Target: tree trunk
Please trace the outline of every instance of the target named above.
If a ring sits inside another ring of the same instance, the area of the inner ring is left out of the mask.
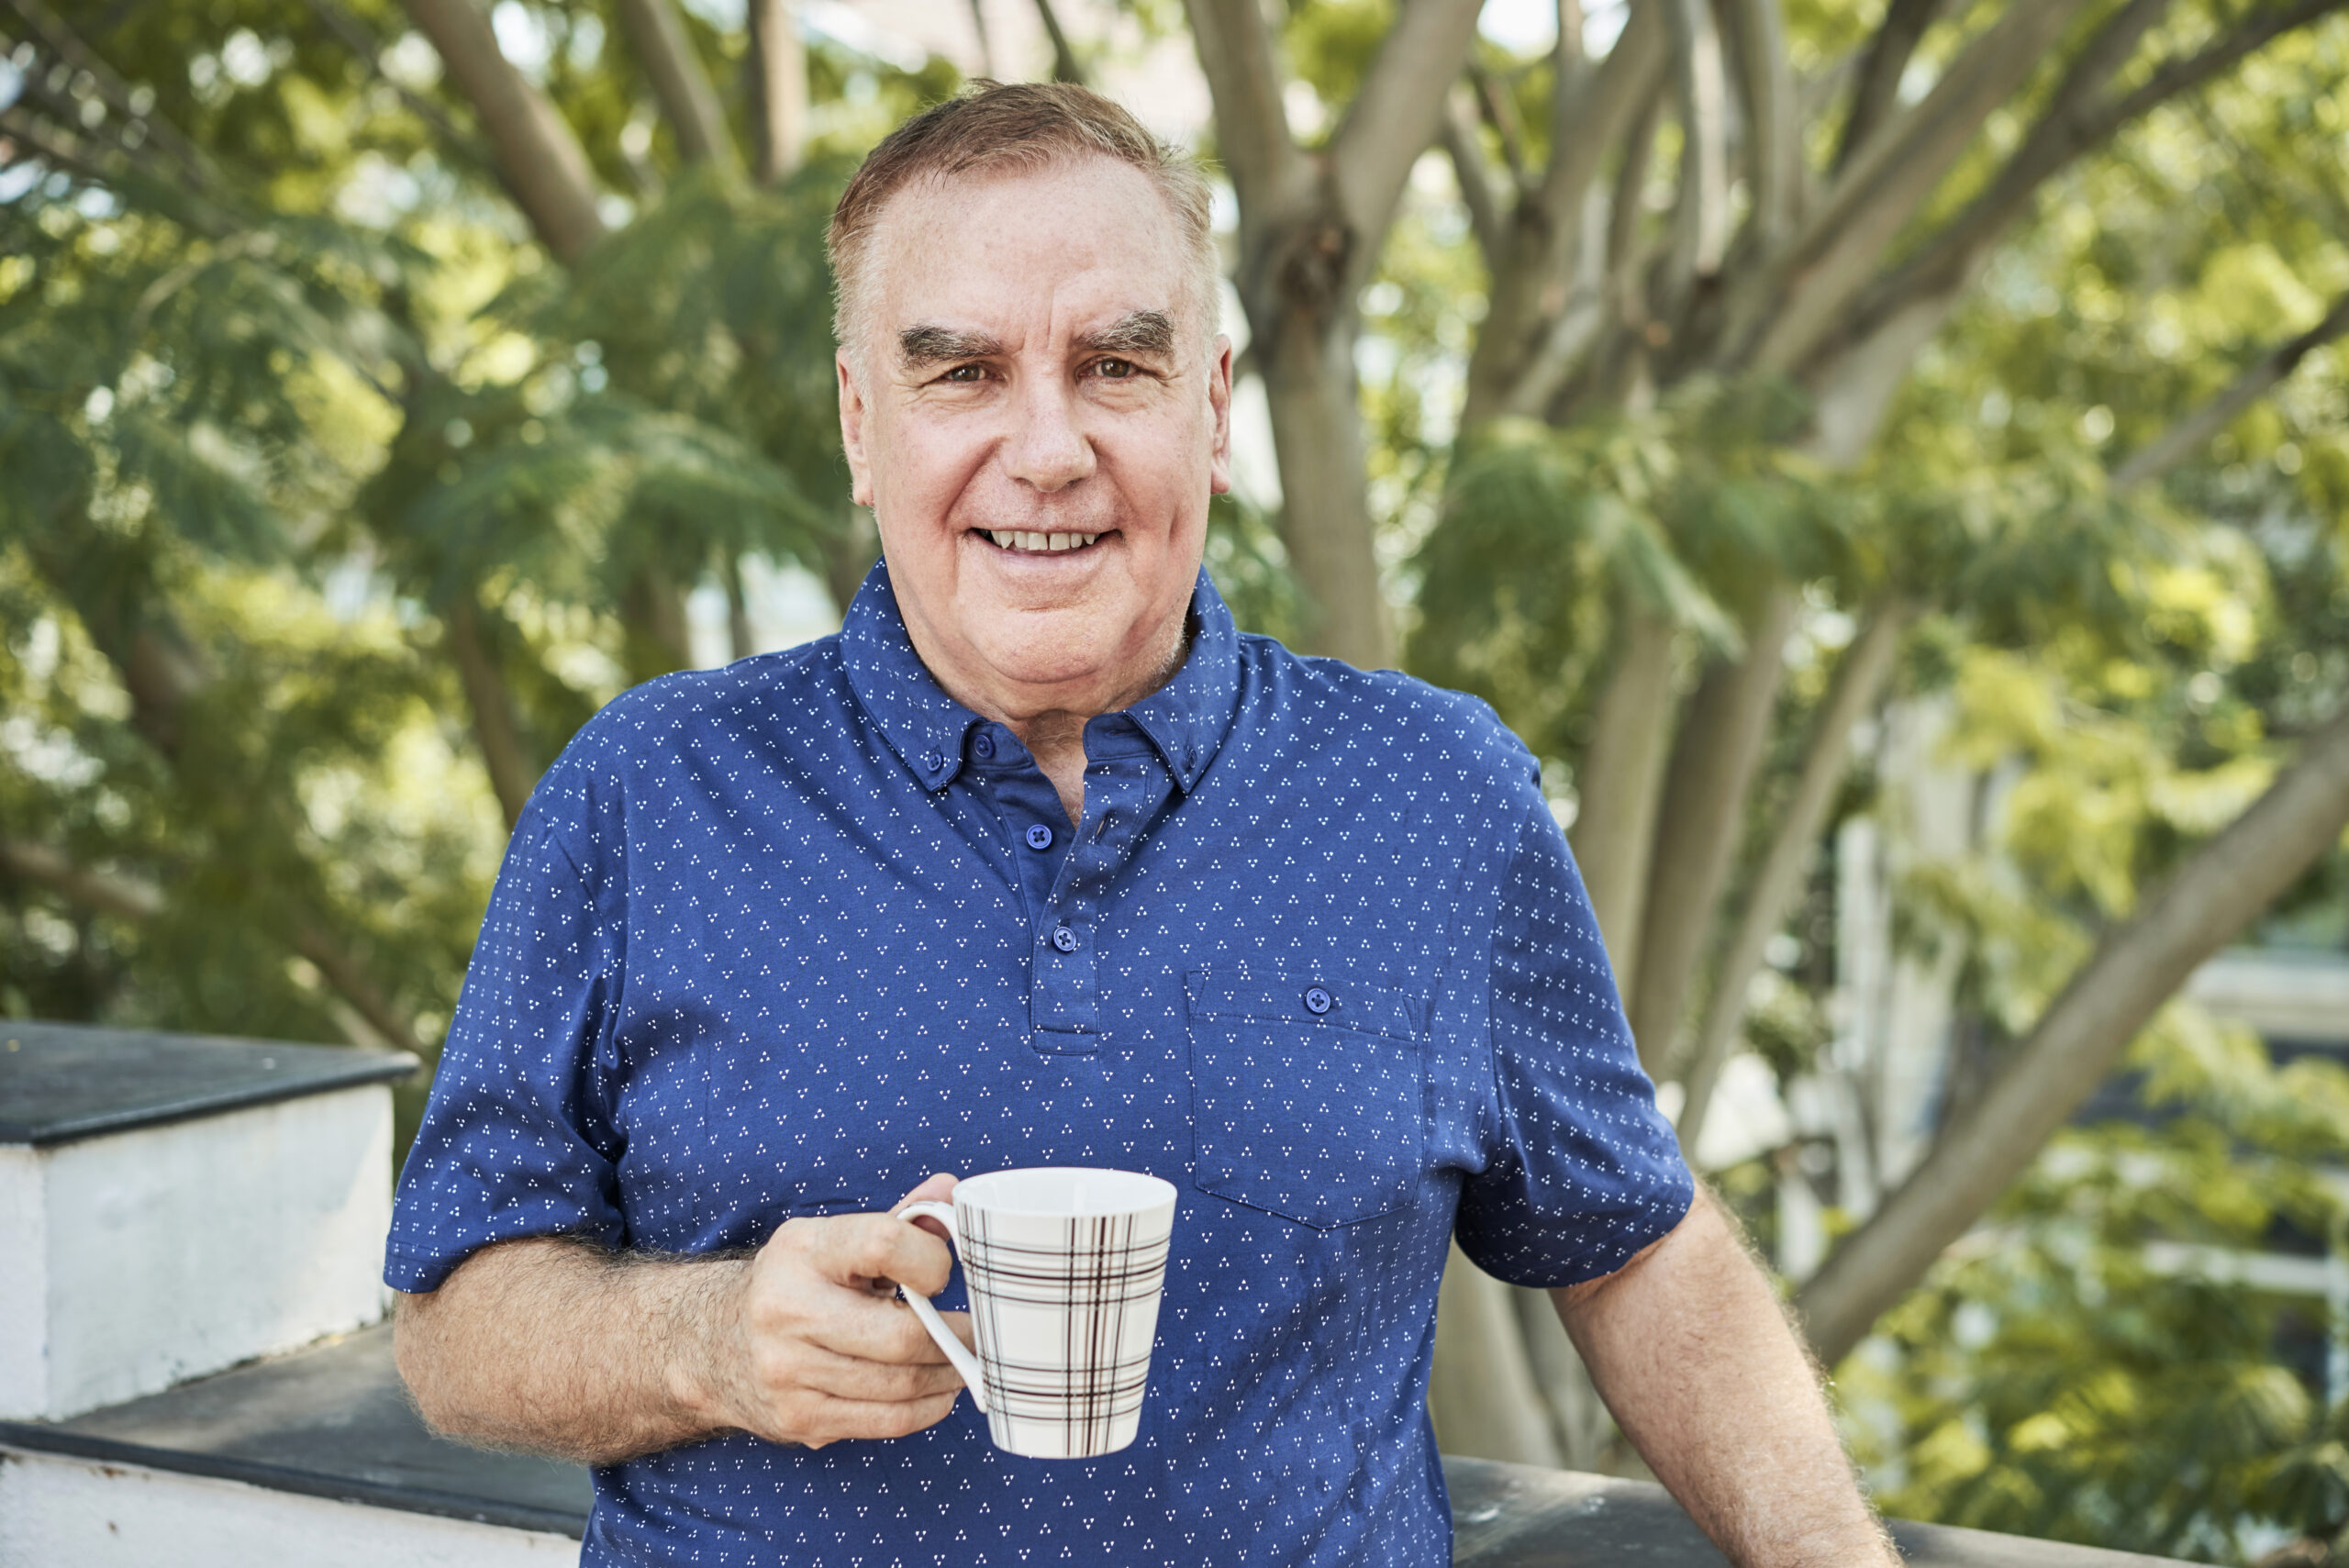
[[[486,17],[472,0],[403,0],[410,15],[438,51],[451,80],[474,108],[495,151],[501,175],[539,237],[562,261],[572,262],[605,233],[593,173],[575,138],[549,101],[504,58]]]
[[[2122,925],[2112,930],[2057,997],[1982,1095],[1950,1129],[1893,1195],[1834,1252],[1796,1300],[1820,1360],[1831,1366],[1851,1351],[1879,1315],[1923,1278],[1942,1251],[1973,1225],[2107,1076],[2124,1047],[2195,968],[2232,939],[2336,842],[2349,821],[2349,709],[2307,740],[2299,755],[2241,817],[2197,852]]]
[[[1791,794],[1774,816],[1770,841],[1721,954],[1689,1061],[1677,1068],[1686,1090],[1678,1128],[1682,1148],[1693,1161],[1712,1095],[1743,1017],[1749,984],[1763,962],[1769,939],[1779,929],[1799,895],[1804,871],[1848,767],[1849,737],[1859,717],[1873,707],[1891,673],[1899,639],[1910,618],[1905,606],[1881,602],[1873,608],[1840,663],[1815,720]]]
[[[1253,336],[1252,353],[1264,377],[1284,494],[1284,532],[1308,617],[1306,648],[1373,669],[1392,662],[1391,635],[1373,550],[1353,355],[1357,327],[1353,299],[1374,266],[1417,160],[1435,141],[1449,89],[1464,67],[1475,38],[1479,0],[1422,0],[1403,8],[1373,59],[1353,101],[1322,150],[1308,155],[1287,131],[1279,50],[1259,0],[1186,0],[1197,51],[1214,102],[1219,151],[1240,202],[1241,254],[1235,283]]]
[[[1453,1244],[1442,1283],[1435,1334],[1434,1363],[1439,1372],[1431,1381],[1428,1405],[1440,1448],[1445,1453],[1554,1468],[1561,1462],[1558,1448],[1540,1404],[1507,1286],[1475,1266]]]
[[[1569,838],[1589,902],[1620,984],[1636,973],[1641,913],[1668,740],[1671,734],[1673,627],[1662,615],[1626,603],[1619,612],[1615,660],[1599,699],[1594,730],[1577,777],[1578,811]]]
[[[1658,816],[1638,937],[1636,979],[1628,989],[1629,1017],[1642,1064],[1658,1077],[1675,1053],[1689,993],[1744,826],[1747,796],[1765,749],[1798,600],[1793,588],[1776,584],[1766,590],[1748,626],[1748,645],[1742,660],[1713,663],[1686,707]]]
[[[1307,599],[1306,649],[1368,669],[1389,667],[1393,662],[1391,630],[1372,548],[1364,458],[1353,359],[1353,325],[1325,324],[1297,312],[1259,359],[1269,406],[1283,493],[1282,530],[1295,573]]]
[[[530,762],[515,718],[509,691],[493,651],[484,643],[477,607],[469,591],[462,591],[447,610],[444,621],[451,652],[473,717],[473,730],[509,833],[517,824],[537,781],[537,770]]]
[[[797,169],[804,156],[808,93],[803,47],[790,11],[790,0],[749,0],[750,48],[745,58],[755,126],[754,176],[761,185],[772,186]]]
[[[638,61],[649,80],[683,158],[686,162],[711,162],[731,172],[740,172],[740,158],[713,85],[671,0],[617,0],[620,21]]]
[[[660,566],[645,566],[633,573],[622,594],[621,617],[623,632],[624,665],[633,684],[690,666],[693,661],[684,595]]]

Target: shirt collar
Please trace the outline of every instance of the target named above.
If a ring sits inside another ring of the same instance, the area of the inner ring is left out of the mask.
[[[844,618],[840,646],[847,679],[856,697],[893,751],[930,790],[942,789],[961,772],[970,732],[984,720],[946,694],[918,657],[909,640],[884,560],[872,568]],[[1186,795],[1196,786],[1229,731],[1238,699],[1239,631],[1203,567],[1198,575],[1188,612],[1190,648],[1184,665],[1167,684],[1125,711],[1127,717],[1147,737]]]

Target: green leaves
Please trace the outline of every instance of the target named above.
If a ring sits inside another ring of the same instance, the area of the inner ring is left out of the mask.
[[[1585,698],[1576,684],[1608,643],[1613,606],[1635,602],[1686,630],[1699,649],[1733,654],[1742,648],[1741,621],[1765,584],[1852,570],[1853,498],[1784,442],[1803,414],[1801,401],[1782,385],[1692,384],[1653,414],[1555,428],[1527,420],[1500,420],[1470,434],[1455,456],[1442,518],[1420,550],[1419,622],[1410,645],[1413,667],[1441,683],[1479,691],[1530,736],[1545,734]]]

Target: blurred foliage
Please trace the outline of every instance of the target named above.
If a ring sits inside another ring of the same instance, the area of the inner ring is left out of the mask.
[[[2261,1287],[2261,1259],[2321,1266],[2323,1248],[2349,1243],[2349,1195],[2337,1173],[2349,1160],[2349,1073],[2309,1058],[2275,1068],[2256,1040],[2175,1007],[2134,1049],[2143,1118],[2065,1131],[1975,1236],[1950,1254],[1842,1369],[1843,1401],[1866,1415],[1848,1424],[1885,1509],[1896,1514],[2195,1560],[2245,1562],[2288,1540],[2343,1546],[2349,1525],[2349,1401],[2325,1405],[2322,1299]]]
[[[746,556],[852,586],[865,555],[838,452],[822,225],[862,147],[956,80],[938,61],[911,72],[818,39],[809,53],[817,138],[805,168],[772,191],[677,165],[607,18],[585,5],[501,7],[538,46],[533,68],[608,183],[612,234],[573,268],[559,267],[521,231],[430,52],[395,4],[348,6],[373,61],[303,5],[224,0],[74,16],[128,99],[7,38],[9,95],[66,94],[87,158],[12,156],[0,183],[0,837],[41,847],[132,896],[94,909],[29,878],[0,876],[0,1010],[313,1040],[379,1034],[295,947],[323,933],[429,1048],[446,1024],[503,835],[450,617],[463,606],[531,773],[623,684],[685,662],[683,594],[729,584]],[[740,125],[741,38],[692,28]]]

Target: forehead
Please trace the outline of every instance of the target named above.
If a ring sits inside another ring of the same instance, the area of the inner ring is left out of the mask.
[[[918,321],[1008,328],[1041,318],[1080,328],[1094,316],[1152,309],[1172,313],[1182,305],[1187,250],[1174,216],[1153,183],[1138,169],[1108,157],[1085,156],[1030,170],[918,181],[890,198],[873,231],[868,262],[874,330],[885,338]]]

